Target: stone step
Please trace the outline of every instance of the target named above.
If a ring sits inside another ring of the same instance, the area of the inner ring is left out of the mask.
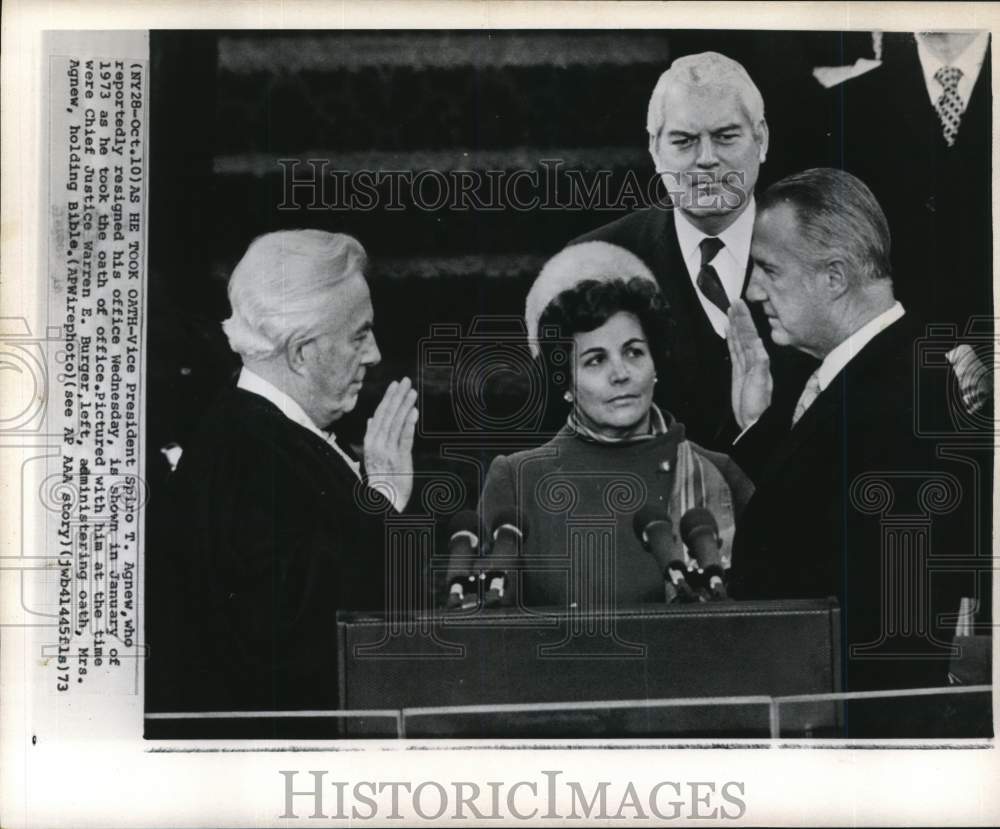
[[[415,174],[424,171],[452,172],[457,171],[497,171],[534,170],[558,172],[562,170],[635,169],[651,163],[647,150],[641,143],[611,146],[514,146],[488,149],[458,146],[444,149],[348,150],[341,147],[318,148],[312,144],[295,153],[267,152],[253,152],[216,155],[213,161],[213,173],[220,176],[233,175],[250,175],[258,178],[273,175],[291,176],[290,180],[310,180],[321,174],[329,176],[339,172],[355,173],[362,171],[402,171]]]
[[[556,67],[633,65],[639,63],[665,63],[668,57],[668,32],[652,30],[647,32],[577,31],[568,36],[566,32],[530,31],[410,31],[403,32],[360,31],[338,32],[306,32],[273,34],[254,32],[226,34],[218,39],[219,70],[237,75],[247,75],[259,72],[356,72],[368,68],[405,67],[419,70],[447,68],[504,68],[542,66]]]
[[[232,74],[220,73],[217,80],[218,103],[215,115],[215,150],[221,155],[266,149],[295,155],[309,147],[333,146],[343,150],[463,147],[489,148],[529,145],[545,147],[565,145],[602,146],[617,144],[645,145],[645,125],[649,94],[667,61],[660,59],[648,63],[602,66],[542,66],[430,68],[406,66],[368,67],[355,71]]]
[[[447,170],[448,164],[461,158],[401,156],[398,161],[374,158],[334,159],[338,167],[352,168],[358,162],[357,177],[324,175],[320,164],[295,168],[297,185],[291,186],[292,167],[284,177],[276,159],[259,156],[225,159],[213,177],[207,211],[213,218],[213,247],[226,256],[238,256],[252,236],[278,228],[312,227],[355,235],[371,250],[384,256],[415,257],[514,254],[551,255],[573,238],[663,196],[649,157],[641,149],[620,148],[605,153],[604,160],[565,153],[575,165],[539,164],[526,152],[508,168],[506,159],[497,157],[490,177],[485,170]]]

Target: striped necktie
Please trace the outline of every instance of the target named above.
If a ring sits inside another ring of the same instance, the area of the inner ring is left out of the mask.
[[[724,242],[716,237],[705,237],[699,244],[701,256],[701,266],[696,280],[699,289],[705,297],[715,305],[724,313],[728,311],[730,303],[717,272],[710,263],[724,246]]]

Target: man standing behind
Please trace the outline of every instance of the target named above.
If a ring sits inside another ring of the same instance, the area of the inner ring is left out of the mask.
[[[149,570],[163,576],[163,582],[150,584],[161,602],[155,609],[159,639],[151,641],[151,697],[176,710],[253,710],[328,709],[337,708],[336,609],[383,607],[385,591],[383,515],[405,507],[412,488],[412,445],[417,413],[409,379],[392,383],[367,426],[362,465],[339,446],[330,427],[355,406],[367,370],[380,361],[362,246],[350,236],[313,230],[272,232],[253,241],[228,282],[232,316],[222,324],[232,349],[241,355],[243,367],[235,386],[225,391],[210,409],[192,446],[186,448],[169,488],[175,532],[169,543],[151,539],[161,557],[151,557]],[[164,595],[172,573],[177,573],[175,595]],[[181,642],[171,658],[166,652],[172,639]],[[156,684],[160,682],[177,685],[172,695]]]
[[[886,34],[883,66],[833,89],[831,102],[844,128],[830,150],[837,165],[866,181],[884,209],[895,241],[893,253],[898,297],[930,323],[955,324],[960,339],[972,317],[991,317],[993,312],[991,136],[992,132],[991,61],[988,31],[933,32]]]
[[[969,492],[963,492],[952,468],[935,456],[935,443],[916,434],[914,410],[918,397],[944,402],[944,390],[934,387],[943,372],[914,371],[920,327],[893,297],[888,222],[867,186],[851,175],[831,169],[813,169],[782,179],[763,194],[755,224],[752,257],[755,264],[746,299],[762,305],[776,344],[790,346],[822,361],[793,407],[770,404],[769,360],[743,302],[735,302],[730,314],[734,409],[744,431],[731,454],[754,481],[757,489],[743,514],[734,542],[733,591],[743,598],[838,597],[842,615],[843,682],[847,690],[947,685],[949,631],[941,614],[957,612],[959,597],[947,575],[928,569],[928,554],[969,554]],[[886,516],[914,518],[920,526],[896,548],[882,522]],[[955,481],[957,504],[944,495],[935,505],[929,492],[946,493]],[[924,513],[938,515],[927,526],[918,519]]]
[[[754,191],[760,166],[767,156],[769,136],[761,94],[742,65],[718,53],[707,52],[677,59],[660,78],[650,98],[647,120],[650,153],[672,204],[647,207],[579,238],[575,241],[601,240],[627,248],[644,260],[654,274],[670,306],[673,323],[669,369],[658,390],[657,402],[686,424],[690,438],[707,447],[725,450],[738,431],[729,406],[730,366],[725,340],[728,327],[727,310],[743,294],[749,275],[748,261],[755,214]],[[758,314],[758,324],[766,337],[766,323]]]

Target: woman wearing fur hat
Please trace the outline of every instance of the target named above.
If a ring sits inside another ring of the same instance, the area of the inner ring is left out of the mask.
[[[553,391],[569,405],[566,424],[552,440],[537,448],[495,458],[489,470],[481,501],[484,523],[492,531],[505,522],[516,526],[522,537],[516,579],[508,567],[508,584],[516,584],[522,605],[578,608],[601,611],[645,603],[662,603],[672,588],[666,562],[683,562],[687,583],[698,586],[698,563],[685,552],[681,523],[692,524],[690,516],[711,513],[717,524],[713,542],[720,570],[727,568],[736,519],[753,491],[753,484],[729,457],[686,441],[684,426],[653,404],[654,384],[671,380],[657,371],[666,355],[667,308],[652,275],[639,259],[626,250],[600,241],[569,247],[548,262],[529,294],[525,313],[533,352],[543,365]],[[655,540],[636,520],[659,515]],[[677,596],[692,598],[683,584]]]

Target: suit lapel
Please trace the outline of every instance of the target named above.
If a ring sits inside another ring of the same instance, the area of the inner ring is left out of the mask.
[[[740,294],[741,297],[745,298],[746,293],[752,273],[753,267],[753,260],[749,256],[748,259],[743,283]]]
[[[898,135],[922,136],[936,133],[943,147],[944,142],[942,126],[928,91],[915,43],[913,48],[906,50],[905,55],[901,57],[891,87],[901,97],[900,107],[892,106],[892,112],[901,112],[907,132]],[[907,147],[908,155],[915,149],[912,145],[921,142],[908,142]],[[896,135],[891,140],[896,141]],[[925,147],[928,152],[931,147]]]
[[[814,445],[817,440],[828,441],[844,426],[850,413],[846,409],[847,405],[865,405],[864,390],[870,383],[878,383],[878,376],[884,373],[888,376],[894,374],[893,367],[888,363],[897,337],[904,336],[906,332],[901,320],[894,323],[871,340],[834,378],[775,448],[774,454],[763,473],[761,483],[781,475],[785,466],[806,446]]]
[[[775,452],[762,477],[762,482],[780,475],[785,465],[799,453],[803,446],[809,446],[816,438],[816,434],[839,415],[843,411],[844,393],[841,374],[815,399],[813,403],[777,446]]]
[[[718,338],[700,302],[680,248],[673,212],[664,211],[668,217],[657,240],[659,254],[662,258],[662,273],[667,274],[666,284],[661,284],[661,289],[671,307],[676,335],[675,349],[684,354],[697,354],[696,343],[713,342]]]
[[[967,107],[962,117],[956,141],[956,147],[967,143],[972,145],[972,152],[989,153],[989,105],[991,93],[991,47],[988,47],[979,75],[973,87]],[[980,143],[985,137],[986,143],[985,147]]]
[[[667,280],[668,284],[661,287],[668,301],[675,307],[683,307],[686,311],[694,300],[700,314],[705,316],[695,295],[688,270],[683,257],[678,239],[674,214],[670,210],[669,217],[658,240],[662,250],[664,268],[662,272],[673,276]]]

